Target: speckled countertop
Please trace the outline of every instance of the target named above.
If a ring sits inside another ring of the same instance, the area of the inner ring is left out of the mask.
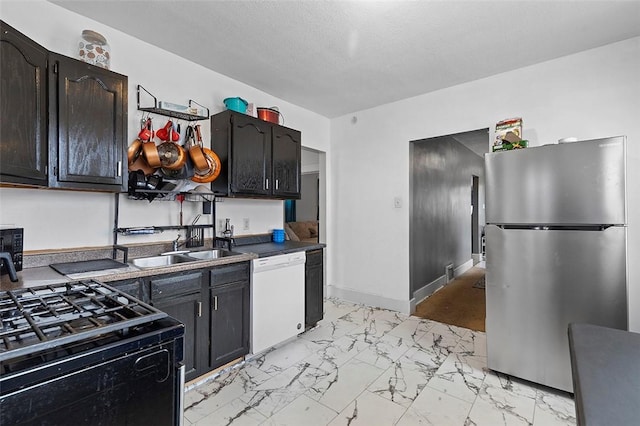
[[[111,258],[112,248],[108,247],[85,250],[67,250],[56,252],[39,253],[30,255],[25,253],[25,268],[17,274],[19,278],[18,282],[12,283],[7,275],[2,275],[0,282],[0,291],[11,290],[42,285],[54,284],[83,279],[94,279],[106,283],[113,281],[139,278],[147,276],[171,273],[248,261],[256,258],[300,251],[306,251],[324,248],[326,244],[289,241],[281,243],[271,242],[268,235],[258,236],[238,239],[238,245],[234,246],[233,250],[237,255],[208,260],[201,260],[148,269],[141,269],[129,264],[125,267],[121,268],[66,275],[61,274],[47,265],[62,262],[68,262],[106,258]],[[153,256],[171,250],[170,245],[164,244],[129,246],[129,261],[135,258]],[[191,249],[192,251],[209,250],[203,247]]]
[[[2,275],[0,282],[0,291],[13,290],[23,288],[67,282],[82,279],[94,279],[106,283],[113,281],[131,279],[154,275],[164,274],[217,266],[253,260],[259,256],[253,253],[238,253],[237,255],[208,260],[200,260],[149,269],[141,269],[129,264],[125,267],[121,268],[66,275],[61,274],[48,266],[37,266],[24,269],[18,272],[18,282],[11,282],[8,275]],[[88,254],[85,250],[82,255],[73,256],[67,251],[64,257],[58,257],[49,263],[65,261],[91,260],[96,253]],[[147,253],[136,253],[136,257],[143,257],[162,253],[151,247]]]

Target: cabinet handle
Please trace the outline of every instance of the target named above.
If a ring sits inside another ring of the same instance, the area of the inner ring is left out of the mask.
[[[279,181],[277,178],[275,181],[275,189],[278,190],[279,188]]]
[[[117,176],[120,177],[122,176],[122,161],[118,161],[117,166]]]
[[[202,315],[202,302],[198,301],[197,304],[198,313],[198,317],[201,317]]]
[[[268,190],[269,188],[269,180],[268,178],[265,180],[266,184],[265,189]]]
[[[218,297],[216,296],[214,296],[214,310],[217,311],[218,309]]]

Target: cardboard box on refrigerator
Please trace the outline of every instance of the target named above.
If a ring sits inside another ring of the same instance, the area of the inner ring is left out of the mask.
[[[496,126],[495,139],[492,148],[492,152],[515,149],[526,148],[528,145],[528,141],[522,139],[522,118],[512,118],[503,120],[497,123]]]

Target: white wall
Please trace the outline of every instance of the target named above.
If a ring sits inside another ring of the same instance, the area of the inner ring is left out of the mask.
[[[409,141],[489,127],[493,131],[496,121],[515,116],[523,117],[525,138],[534,146],[573,136],[583,139],[620,135],[628,136],[628,234],[630,327],[640,332],[640,265],[632,260],[640,258],[640,171],[640,78],[640,37],[628,40],[544,63],[337,118],[331,121],[332,205],[328,215],[332,217],[331,238],[333,242],[330,259],[334,267],[328,278],[330,294],[345,296],[358,301],[373,301],[378,305],[409,310]],[[402,198],[404,207],[395,210],[392,199],[397,196]]]
[[[111,69],[129,77],[129,102],[128,131],[130,142],[137,135],[142,114],[136,108],[136,88],[139,83],[161,100],[185,105],[190,98],[209,108],[212,114],[224,110],[223,99],[232,96],[239,96],[258,105],[277,105],[287,118],[287,126],[301,130],[303,146],[323,151],[329,151],[329,123],[328,119],[207,69],[106,26],[45,1],[4,1],[0,3],[1,19],[48,49],[72,57],[76,56],[76,43],[83,29],[92,29],[105,36],[111,48]],[[0,188],[0,224],[10,224],[25,227],[25,251],[107,245],[111,245],[114,214],[114,196],[110,194],[6,188]],[[269,232],[273,227],[282,228],[282,201],[226,200],[216,205],[218,218],[230,217],[238,234]],[[157,225],[177,225],[180,207],[179,202],[152,202],[128,200],[122,195],[120,209],[120,226]],[[176,231],[150,236],[120,237],[118,241],[124,244],[175,239]],[[185,222],[190,222],[201,210],[201,203],[184,202],[183,206]],[[209,145],[210,128],[209,120],[201,123],[205,145]],[[242,230],[242,218],[250,217],[251,230]],[[166,123],[167,117],[154,116],[155,126]],[[211,217],[203,216],[198,223],[210,223]]]

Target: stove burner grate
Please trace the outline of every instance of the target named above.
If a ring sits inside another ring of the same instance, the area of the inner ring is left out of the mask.
[[[166,317],[166,314],[112,287],[92,280],[88,280],[29,288],[0,293],[0,361],[13,357],[34,352],[116,331],[125,331],[129,328]]]

